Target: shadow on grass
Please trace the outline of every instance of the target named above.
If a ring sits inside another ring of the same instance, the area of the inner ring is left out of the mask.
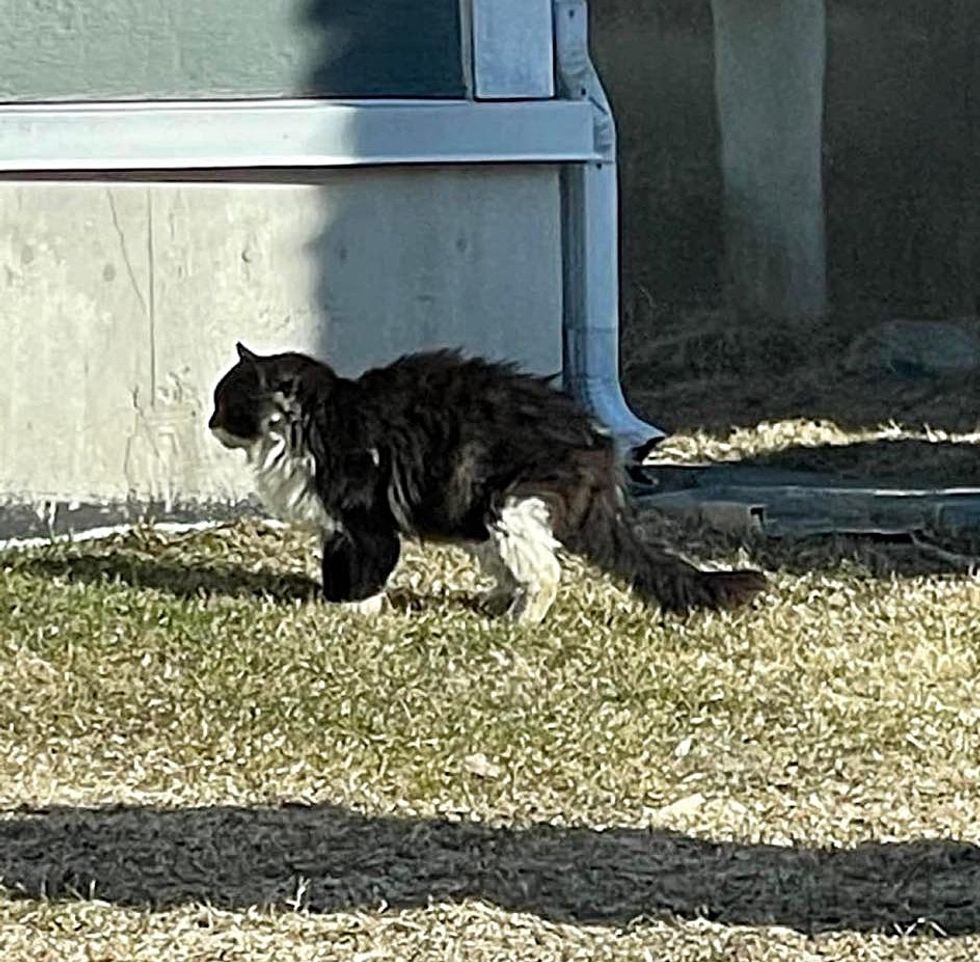
[[[704,559],[742,546],[755,565],[792,574],[849,570],[877,578],[967,573],[980,566],[980,444],[904,439],[879,439],[843,445],[797,445],[735,460],[663,465],[649,471],[664,492],[694,491],[694,475],[701,491],[714,490],[714,503],[764,504],[768,523],[784,530],[785,537],[758,537],[720,530],[673,515],[664,521],[671,544]],[[758,496],[759,485],[770,489],[766,496]],[[656,528],[653,509],[646,521]]]
[[[239,566],[220,566],[145,557],[125,552],[64,558],[32,558],[18,563],[18,569],[48,579],[60,578],[87,584],[123,583],[133,588],[160,591],[182,600],[213,596],[240,598],[267,597],[277,602],[322,601],[320,582],[303,575],[249,569]],[[387,603],[395,612],[408,613],[424,610],[440,600],[394,586],[386,592]],[[479,595],[460,591],[448,591],[442,593],[441,600],[453,607],[466,609],[476,614],[486,614]]]
[[[126,552],[62,558],[32,558],[19,563],[18,569],[47,578],[66,578],[71,581],[92,584],[121,582],[135,588],[162,591],[178,598],[197,598],[202,596],[217,595],[239,598],[261,596],[267,596],[279,601],[315,598],[320,587],[313,579],[300,575],[278,573],[267,570],[252,570],[241,567],[178,562],[160,558],[150,558]]]
[[[743,462],[752,466],[798,471],[811,471],[834,476],[843,481],[893,485],[916,488],[980,487],[980,444],[949,441],[930,441],[908,438],[895,440],[877,439],[840,445],[797,445],[774,451]]]
[[[730,925],[781,925],[807,933],[830,931],[945,933],[952,936],[980,932],[980,847],[939,839],[831,850],[713,842],[663,831],[564,829],[541,824],[524,829],[496,828],[469,822],[365,816],[333,806],[288,806],[277,808],[212,807],[169,810],[140,807],[19,810],[0,820],[0,875],[9,894],[25,898],[99,899],[120,905],[162,908],[206,902],[229,910],[258,906],[328,912],[387,906],[397,909],[474,898],[553,921],[621,926],[638,918],[703,917]]]
[[[78,583],[97,585],[120,583],[137,590],[159,591],[181,600],[221,597],[240,599],[268,598],[277,603],[322,601],[320,583],[306,576],[237,566],[187,563],[120,553],[111,555],[87,555],[65,558],[32,558],[17,562],[17,569],[45,579],[65,579]],[[924,555],[908,538],[866,538],[839,536],[816,536],[798,540],[745,539],[682,524],[672,527],[670,537],[659,540],[667,550],[686,550],[701,558],[713,558],[741,545],[753,566],[798,576],[811,571],[836,572],[849,565],[871,578],[916,577],[926,574],[963,573],[963,566]],[[500,611],[489,610],[480,591],[446,590],[432,596],[395,585],[386,592],[388,609],[408,616],[436,606],[446,606],[482,617],[500,617]]]

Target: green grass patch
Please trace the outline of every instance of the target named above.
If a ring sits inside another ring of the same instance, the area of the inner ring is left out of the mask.
[[[311,545],[297,534],[245,523],[181,537],[141,531],[103,542],[49,547],[0,555],[0,873],[7,896],[0,903],[0,958],[31,959],[609,958],[636,959],[976,958],[980,928],[980,712],[976,692],[980,585],[971,578],[915,569],[897,550],[828,543],[756,550],[773,578],[773,590],[748,611],[665,619],[595,572],[571,561],[557,606],[543,626],[522,629],[485,617],[472,603],[481,586],[466,557],[450,549],[408,548],[386,612],[373,620],[324,605],[307,576]],[[736,547],[695,543],[707,559],[735,562]]]

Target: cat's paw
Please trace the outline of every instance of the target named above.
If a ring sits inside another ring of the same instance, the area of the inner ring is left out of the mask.
[[[556,590],[554,586],[541,589],[533,590],[523,587],[517,589],[506,612],[507,618],[516,624],[524,627],[538,625],[545,619],[555,600]]]
[[[484,615],[495,618],[501,617],[523,626],[531,626],[539,624],[545,619],[555,599],[555,591],[531,591],[519,588],[507,589],[496,588],[482,594],[478,599],[478,608]]]
[[[385,593],[381,592],[368,598],[357,601],[347,602],[340,602],[339,606],[342,610],[350,612],[363,617],[374,617],[378,615],[383,611],[385,602]]]

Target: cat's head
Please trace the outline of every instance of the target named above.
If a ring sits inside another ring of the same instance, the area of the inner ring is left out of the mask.
[[[224,446],[230,448],[249,448],[297,413],[300,402],[299,394],[303,380],[311,371],[323,366],[311,358],[294,353],[263,356],[254,353],[239,342],[236,346],[239,360],[219,381],[214,391],[214,409],[208,423],[209,429]]]

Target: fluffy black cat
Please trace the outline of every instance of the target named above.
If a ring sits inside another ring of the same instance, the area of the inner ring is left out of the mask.
[[[766,587],[763,575],[757,571],[704,572],[641,541],[633,531],[614,440],[582,407],[543,378],[520,373],[511,365],[464,358],[453,350],[410,355],[353,379],[338,376],[328,365],[296,352],[262,357],[238,344],[239,361],[216,386],[210,429],[226,447],[244,449],[255,471],[259,494],[267,508],[283,520],[314,527],[323,536],[322,587],[327,600],[380,603],[385,585],[399,558],[400,534],[470,546],[497,584],[493,596],[517,622],[536,623],[544,619],[556,596],[561,572],[555,551],[561,546],[590,560],[666,610],[682,611],[695,606],[734,607]]]

